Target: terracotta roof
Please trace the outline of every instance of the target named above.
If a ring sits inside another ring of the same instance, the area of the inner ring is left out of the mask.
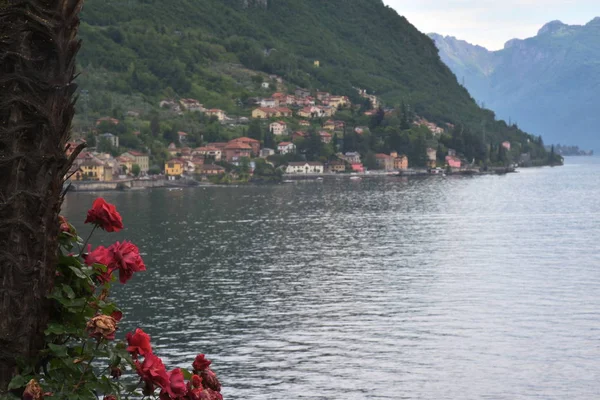
[[[294,143],[288,142],[280,142],[278,146],[280,147],[284,146],[288,146]]]
[[[249,144],[239,141],[232,141],[226,145],[225,149],[233,149],[248,150],[252,150],[252,148]]]
[[[380,153],[376,154],[375,157],[379,159],[392,158],[391,156],[386,154]]]
[[[127,153],[131,154],[131,155],[139,157],[143,156],[147,156],[147,154],[140,152],[131,150],[125,153]]]
[[[188,134],[186,132],[180,131],[178,133],[179,136],[188,136]]]
[[[242,137],[234,139],[233,139],[228,143],[234,142],[253,143],[260,143],[258,140],[247,137]]]
[[[311,166],[322,166],[323,164],[319,162],[312,162],[306,161],[304,162],[289,162],[288,165],[295,166],[302,166],[307,164]]]

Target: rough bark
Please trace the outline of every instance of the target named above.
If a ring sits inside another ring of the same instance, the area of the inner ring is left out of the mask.
[[[62,201],[63,178],[72,162],[64,155],[74,111],[74,91],[75,57],[80,45],[76,37],[82,0],[0,0],[0,395],[4,392],[15,371],[16,360],[35,357],[43,344],[43,332],[47,322],[48,304],[46,297],[52,287],[57,258],[58,215]]]

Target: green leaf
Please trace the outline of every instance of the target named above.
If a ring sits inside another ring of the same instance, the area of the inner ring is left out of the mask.
[[[66,357],[68,356],[67,347],[63,345],[59,345],[51,343],[48,343],[48,346],[51,351],[58,357]]]
[[[192,377],[192,373],[186,369],[182,368],[180,368],[183,375],[186,380],[190,380]]]
[[[16,375],[10,382],[8,386],[8,390],[11,390],[20,388],[26,386],[29,381],[29,379],[25,377],[20,375]]]
[[[45,331],[45,334],[48,335],[50,334],[59,335],[67,333],[67,331],[64,325],[56,323],[50,323]]]
[[[81,279],[88,279],[88,277],[82,269],[71,266],[68,267],[75,273],[75,275]]]
[[[65,284],[63,284],[62,287],[63,290],[69,299],[74,299],[76,295],[75,294],[75,293],[71,287]]]

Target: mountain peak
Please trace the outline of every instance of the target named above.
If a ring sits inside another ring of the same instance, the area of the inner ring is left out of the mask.
[[[586,26],[600,26],[600,17],[596,17],[586,24]]]
[[[538,35],[550,34],[554,33],[567,26],[566,24],[559,20],[555,20],[545,24],[538,32]]]

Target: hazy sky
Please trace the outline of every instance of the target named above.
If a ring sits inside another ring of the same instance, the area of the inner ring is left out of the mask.
[[[514,38],[525,38],[534,36],[541,27],[547,22],[558,19],[567,24],[585,24],[600,14],[600,0],[384,0],[384,3],[396,9],[399,14],[404,16],[417,28],[424,33],[434,32],[445,35],[451,35],[474,44],[478,44],[493,50],[502,48],[505,42]]]

